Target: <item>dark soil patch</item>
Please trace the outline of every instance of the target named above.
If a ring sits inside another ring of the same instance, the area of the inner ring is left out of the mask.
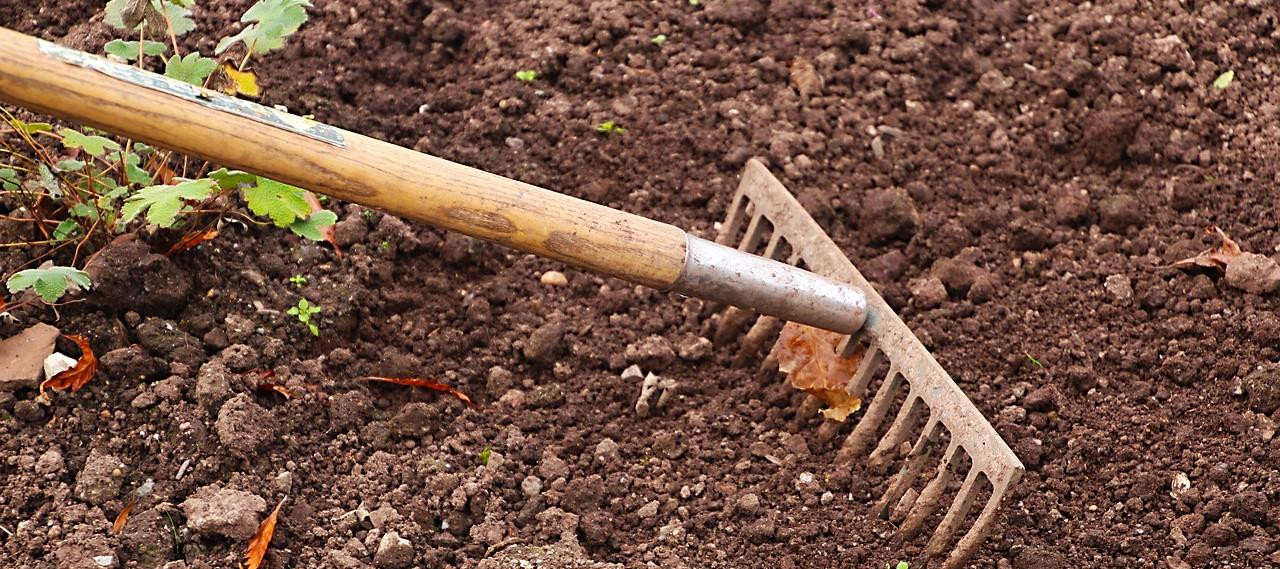
[[[988,2],[860,3],[704,0],[705,10],[678,1],[317,2],[297,41],[260,64],[269,103],[419,150],[708,233],[721,218],[744,160],[763,156],[858,265],[874,263],[877,285],[1028,465],[975,567],[1265,566],[1280,562],[1280,450],[1274,406],[1251,406],[1240,384],[1255,368],[1280,360],[1280,301],[1231,289],[1219,277],[1157,268],[1201,249],[1204,226],[1216,223],[1252,251],[1273,253],[1280,244],[1274,187],[1277,176],[1277,8],[1264,2],[1146,5]],[[568,287],[544,287],[537,277],[558,265],[346,205],[344,258],[278,231],[233,230],[156,274],[190,283],[190,296],[153,303],[126,295],[64,309],[61,328],[90,336],[106,368],[91,385],[46,409],[31,405],[29,391],[0,395],[0,555],[16,567],[82,567],[94,555],[112,555],[145,568],[183,557],[189,567],[233,566],[245,544],[199,527],[243,527],[244,503],[206,512],[208,496],[288,497],[270,567],[351,567],[396,565],[409,539],[416,566],[472,566],[496,543],[579,541],[592,560],[637,565],[738,567],[763,559],[783,567],[872,566],[918,555],[922,545],[887,546],[888,526],[865,516],[882,477],[832,467],[833,444],[816,439],[817,419],[800,412],[802,397],[775,383],[760,385],[723,350],[701,359],[673,358],[662,374],[678,384],[667,408],[644,419],[633,412],[638,383],[621,379],[627,347],[661,336],[677,348],[704,331],[700,304],[567,270]],[[78,47],[100,48],[99,1],[0,4],[3,25]],[[443,394],[366,384],[359,376],[399,374],[437,379],[458,386],[481,402],[472,410]],[[863,217],[873,195],[911,201],[919,217],[881,232]],[[156,482],[124,536],[111,536],[109,522],[147,478]],[[247,1],[197,9],[202,30],[231,31]],[[324,306],[318,339],[283,313],[301,294]],[[788,75],[798,56],[823,78],[819,93],[797,94]],[[949,294],[923,303],[912,303],[908,282],[937,275]],[[166,319],[186,335],[142,343],[151,317]],[[296,397],[257,390],[267,370]],[[593,126],[615,119],[628,132],[605,138]],[[1228,68],[1237,78],[1226,91],[1209,87]],[[513,78],[521,68],[541,71],[534,85]],[[23,262],[26,252],[7,251],[0,267]],[[286,283],[295,273],[310,277],[300,290]]]

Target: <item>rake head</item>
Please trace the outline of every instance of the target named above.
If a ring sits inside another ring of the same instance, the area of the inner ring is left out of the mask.
[[[848,393],[865,400],[873,385],[878,385],[837,455],[837,464],[850,465],[865,455],[869,469],[885,472],[899,466],[871,512],[898,525],[896,541],[913,540],[926,526],[934,529],[925,549],[926,562],[942,559],[942,569],[960,568],[982,543],[995,520],[1002,499],[1023,474],[1024,467],[1005,442],[914,335],[800,204],[759,161],[749,161],[716,242],[784,262],[857,287],[867,296],[869,314],[863,329],[846,339],[839,348],[845,355],[865,351],[858,368],[847,384]],[[739,364],[762,354],[765,343],[776,337],[782,323],[778,319],[731,306],[720,314],[714,337],[715,344],[726,345],[741,336]],[[842,424],[829,420],[818,430],[818,437],[833,438]],[[769,373],[777,369],[777,358],[770,352],[761,367]],[[976,518],[970,516],[973,505],[982,495],[987,498]],[[939,519],[938,508],[949,498],[949,505]],[[893,410],[893,422],[883,425]],[[957,491],[952,480],[962,480]],[[957,541],[953,538],[967,525]]]

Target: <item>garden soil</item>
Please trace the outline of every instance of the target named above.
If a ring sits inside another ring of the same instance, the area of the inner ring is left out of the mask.
[[[896,308],[1028,467],[972,567],[1259,567],[1280,565],[1280,438],[1276,438],[1275,360],[1280,359],[1280,296],[1242,292],[1213,271],[1165,267],[1216,244],[1204,229],[1218,225],[1249,251],[1273,256],[1280,247],[1277,196],[1280,10],[1271,2],[832,2],[820,0],[506,1],[314,1],[310,20],[285,49],[256,61],[268,104],[432,154],[713,235],[746,159],[760,156]],[[165,238],[117,242],[90,267],[100,287],[69,307],[21,314],[90,338],[103,368],[87,387],[38,406],[33,389],[0,394],[0,558],[11,567],[234,567],[263,516],[285,499],[265,567],[747,567],[878,567],[900,559],[919,564],[922,543],[891,544],[892,525],[867,515],[884,475],[832,464],[838,441],[824,441],[799,392],[733,364],[733,348],[706,350],[707,319],[701,303],[591,275],[351,205],[332,202],[342,256],[282,231],[228,222],[215,240],[167,259]],[[0,25],[95,52],[109,37],[97,0],[50,2],[0,2]],[[188,47],[211,53],[215,38],[238,30],[246,1],[200,3]],[[635,413],[640,381],[622,373],[632,362],[670,382],[668,403],[645,417]],[[471,408],[445,393],[366,382],[365,376],[415,376],[452,384],[477,401]],[[303,296],[321,306],[318,338],[284,311]],[[118,536],[111,523],[147,480],[154,482]],[[5,248],[0,263],[7,273],[37,251]],[[565,271],[567,286],[542,284],[549,270]],[[626,131],[601,135],[594,127],[609,119]],[[6,242],[30,229],[5,221]],[[1236,74],[1226,89],[1212,85],[1228,69]],[[530,84],[513,77],[526,68],[540,73]]]

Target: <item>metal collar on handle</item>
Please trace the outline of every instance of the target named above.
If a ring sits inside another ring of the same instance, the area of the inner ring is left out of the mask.
[[[780,318],[846,334],[852,334],[861,328],[867,318],[867,300],[863,293],[854,287],[781,262],[740,251],[687,234],[686,260],[682,273],[670,289],[691,296],[718,301]]]

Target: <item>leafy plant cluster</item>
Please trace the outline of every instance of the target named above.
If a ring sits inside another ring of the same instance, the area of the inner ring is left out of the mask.
[[[154,233],[161,229],[217,235],[209,229],[231,215],[251,223],[286,228],[306,239],[325,240],[324,230],[336,222],[336,214],[323,209],[313,195],[300,188],[244,172],[195,166],[189,160],[145,144],[106,136],[87,129],[57,128],[48,123],[24,122],[1,108],[8,126],[23,141],[25,149],[14,148],[0,139],[0,151],[9,157],[0,163],[0,198],[14,206],[9,218],[33,223],[41,238],[21,243],[0,243],[0,249],[46,245],[51,247],[27,263],[32,266],[65,247],[75,247],[70,265],[22,269],[5,280],[10,293],[33,289],[45,303],[57,303],[70,287],[90,288],[89,275],[75,268],[83,249],[107,243],[116,235],[141,229]],[[217,42],[213,55],[228,57],[236,46],[244,55],[222,63],[195,51],[182,54],[178,38],[197,28],[191,12],[196,0],[109,0],[106,5],[105,21],[126,36],[108,41],[103,48],[108,55],[144,68],[162,69],[165,76],[195,85],[220,89],[230,94],[252,96],[258,92],[256,77],[246,68],[251,58],[281,48],[307,19],[308,0],[259,0],[242,15],[242,30]],[[235,208],[237,194],[252,216]]]

